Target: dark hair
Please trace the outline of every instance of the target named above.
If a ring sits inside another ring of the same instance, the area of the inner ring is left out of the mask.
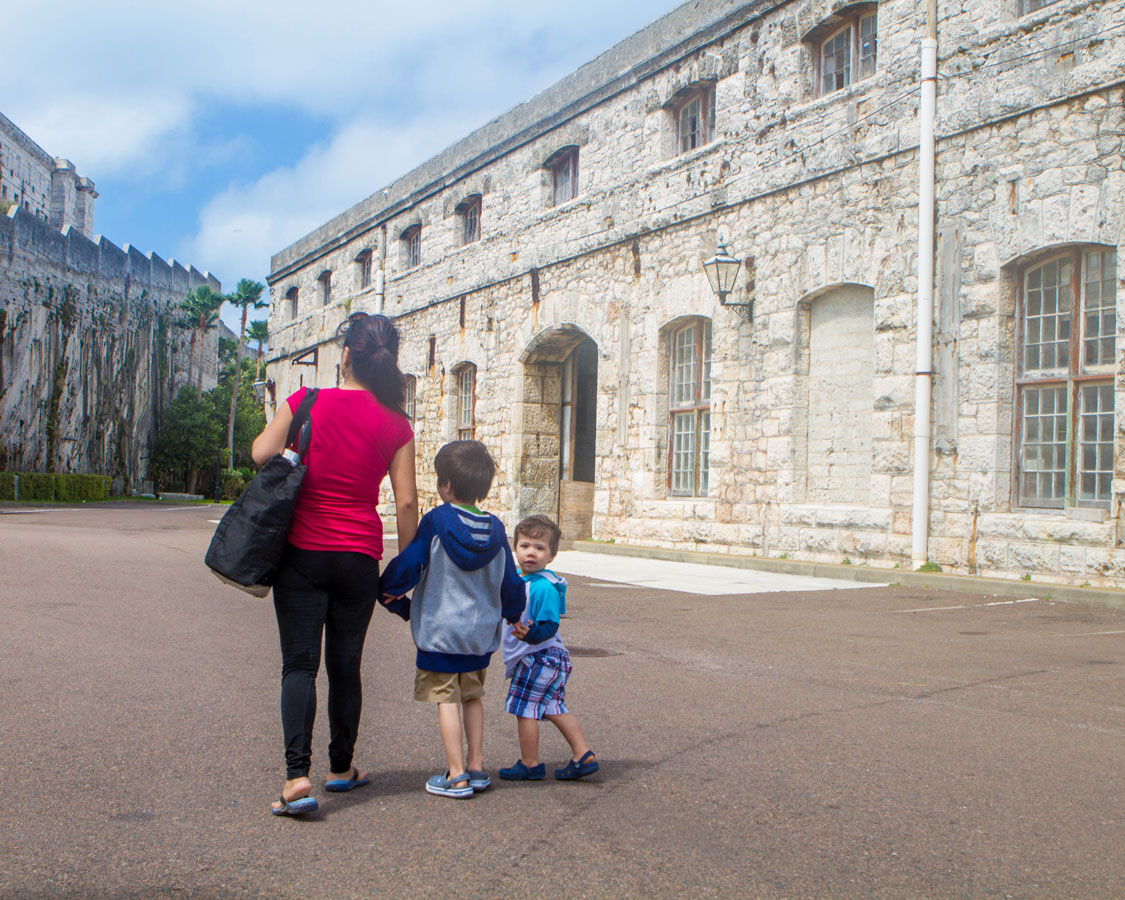
[[[468,503],[473,503],[487,497],[496,469],[494,461],[483,443],[473,440],[460,440],[444,444],[435,456],[434,465],[439,484],[448,483],[455,498]]]
[[[560,540],[562,533],[561,528],[551,519],[544,515],[533,515],[522,519],[515,528],[513,535],[513,542],[518,542],[520,535],[524,534],[533,539],[541,539],[546,538],[552,555],[557,554]]]
[[[377,398],[381,404],[399,415],[405,416],[404,404],[405,390],[403,375],[397,366],[399,335],[391,320],[382,315],[371,315],[361,312],[351,314],[345,322],[340,325],[338,332],[343,339],[343,346],[349,349],[349,366],[352,374],[359,383]]]

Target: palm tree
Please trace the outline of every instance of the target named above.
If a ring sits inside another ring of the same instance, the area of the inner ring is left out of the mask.
[[[255,342],[257,346],[255,365],[256,377],[262,377],[261,360],[269,338],[268,325],[268,320],[251,320],[248,325],[246,336],[247,342]]]
[[[179,322],[192,330],[189,351],[189,363],[187,383],[192,384],[195,352],[198,339],[209,329],[215,327],[219,318],[219,309],[225,297],[205,283],[190,293],[179,306],[185,317]],[[200,365],[199,381],[197,387],[197,395],[202,394],[202,381],[203,367]]]
[[[233,470],[234,455],[233,451],[235,418],[241,369],[242,349],[245,337],[248,314],[250,308],[260,309],[268,306],[268,301],[262,301],[261,296],[265,288],[262,283],[243,278],[238,283],[233,293],[224,298],[233,305],[241,308],[240,331],[236,348],[234,378],[228,426],[228,468]]]

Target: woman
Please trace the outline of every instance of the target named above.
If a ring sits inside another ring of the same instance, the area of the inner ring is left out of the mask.
[[[296,505],[286,551],[273,590],[283,660],[281,694],[282,723],[285,743],[286,777],[280,799],[270,807],[275,815],[298,815],[316,810],[309,773],[322,633],[329,688],[330,764],[326,790],[345,791],[370,783],[352,761],[362,703],[360,668],[365,636],[379,592],[379,563],[382,556],[382,524],[376,509],[382,477],[389,475],[395,499],[399,547],[405,547],[417,531],[418,514],[413,433],[403,410],[404,384],[397,362],[399,335],[387,317],[355,312],[342,326],[341,387],[320,390],[310,411],[311,439],[304,461],[308,467]],[[304,387],[289,397],[252,445],[252,457],[260,465],[283,450],[293,414],[306,392]]]

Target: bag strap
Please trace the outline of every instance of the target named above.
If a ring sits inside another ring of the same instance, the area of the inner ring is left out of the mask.
[[[301,438],[296,449],[300,456],[304,456],[311,438],[311,430],[310,411],[315,401],[319,389],[314,388],[308,390],[294,413],[293,419],[289,427],[286,443],[286,447],[291,447],[298,439],[298,432]]]

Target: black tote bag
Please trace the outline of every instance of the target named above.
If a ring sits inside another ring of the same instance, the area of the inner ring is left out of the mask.
[[[311,436],[310,410],[316,398],[317,389],[309,390],[296,410],[288,433],[286,447],[292,446],[297,440],[297,458],[293,460],[280,452],[265,463],[251,482],[223,516],[216,529],[205,557],[205,562],[218,578],[255,596],[264,597],[269,593],[280,564],[298,494],[306,469],[303,461]]]

